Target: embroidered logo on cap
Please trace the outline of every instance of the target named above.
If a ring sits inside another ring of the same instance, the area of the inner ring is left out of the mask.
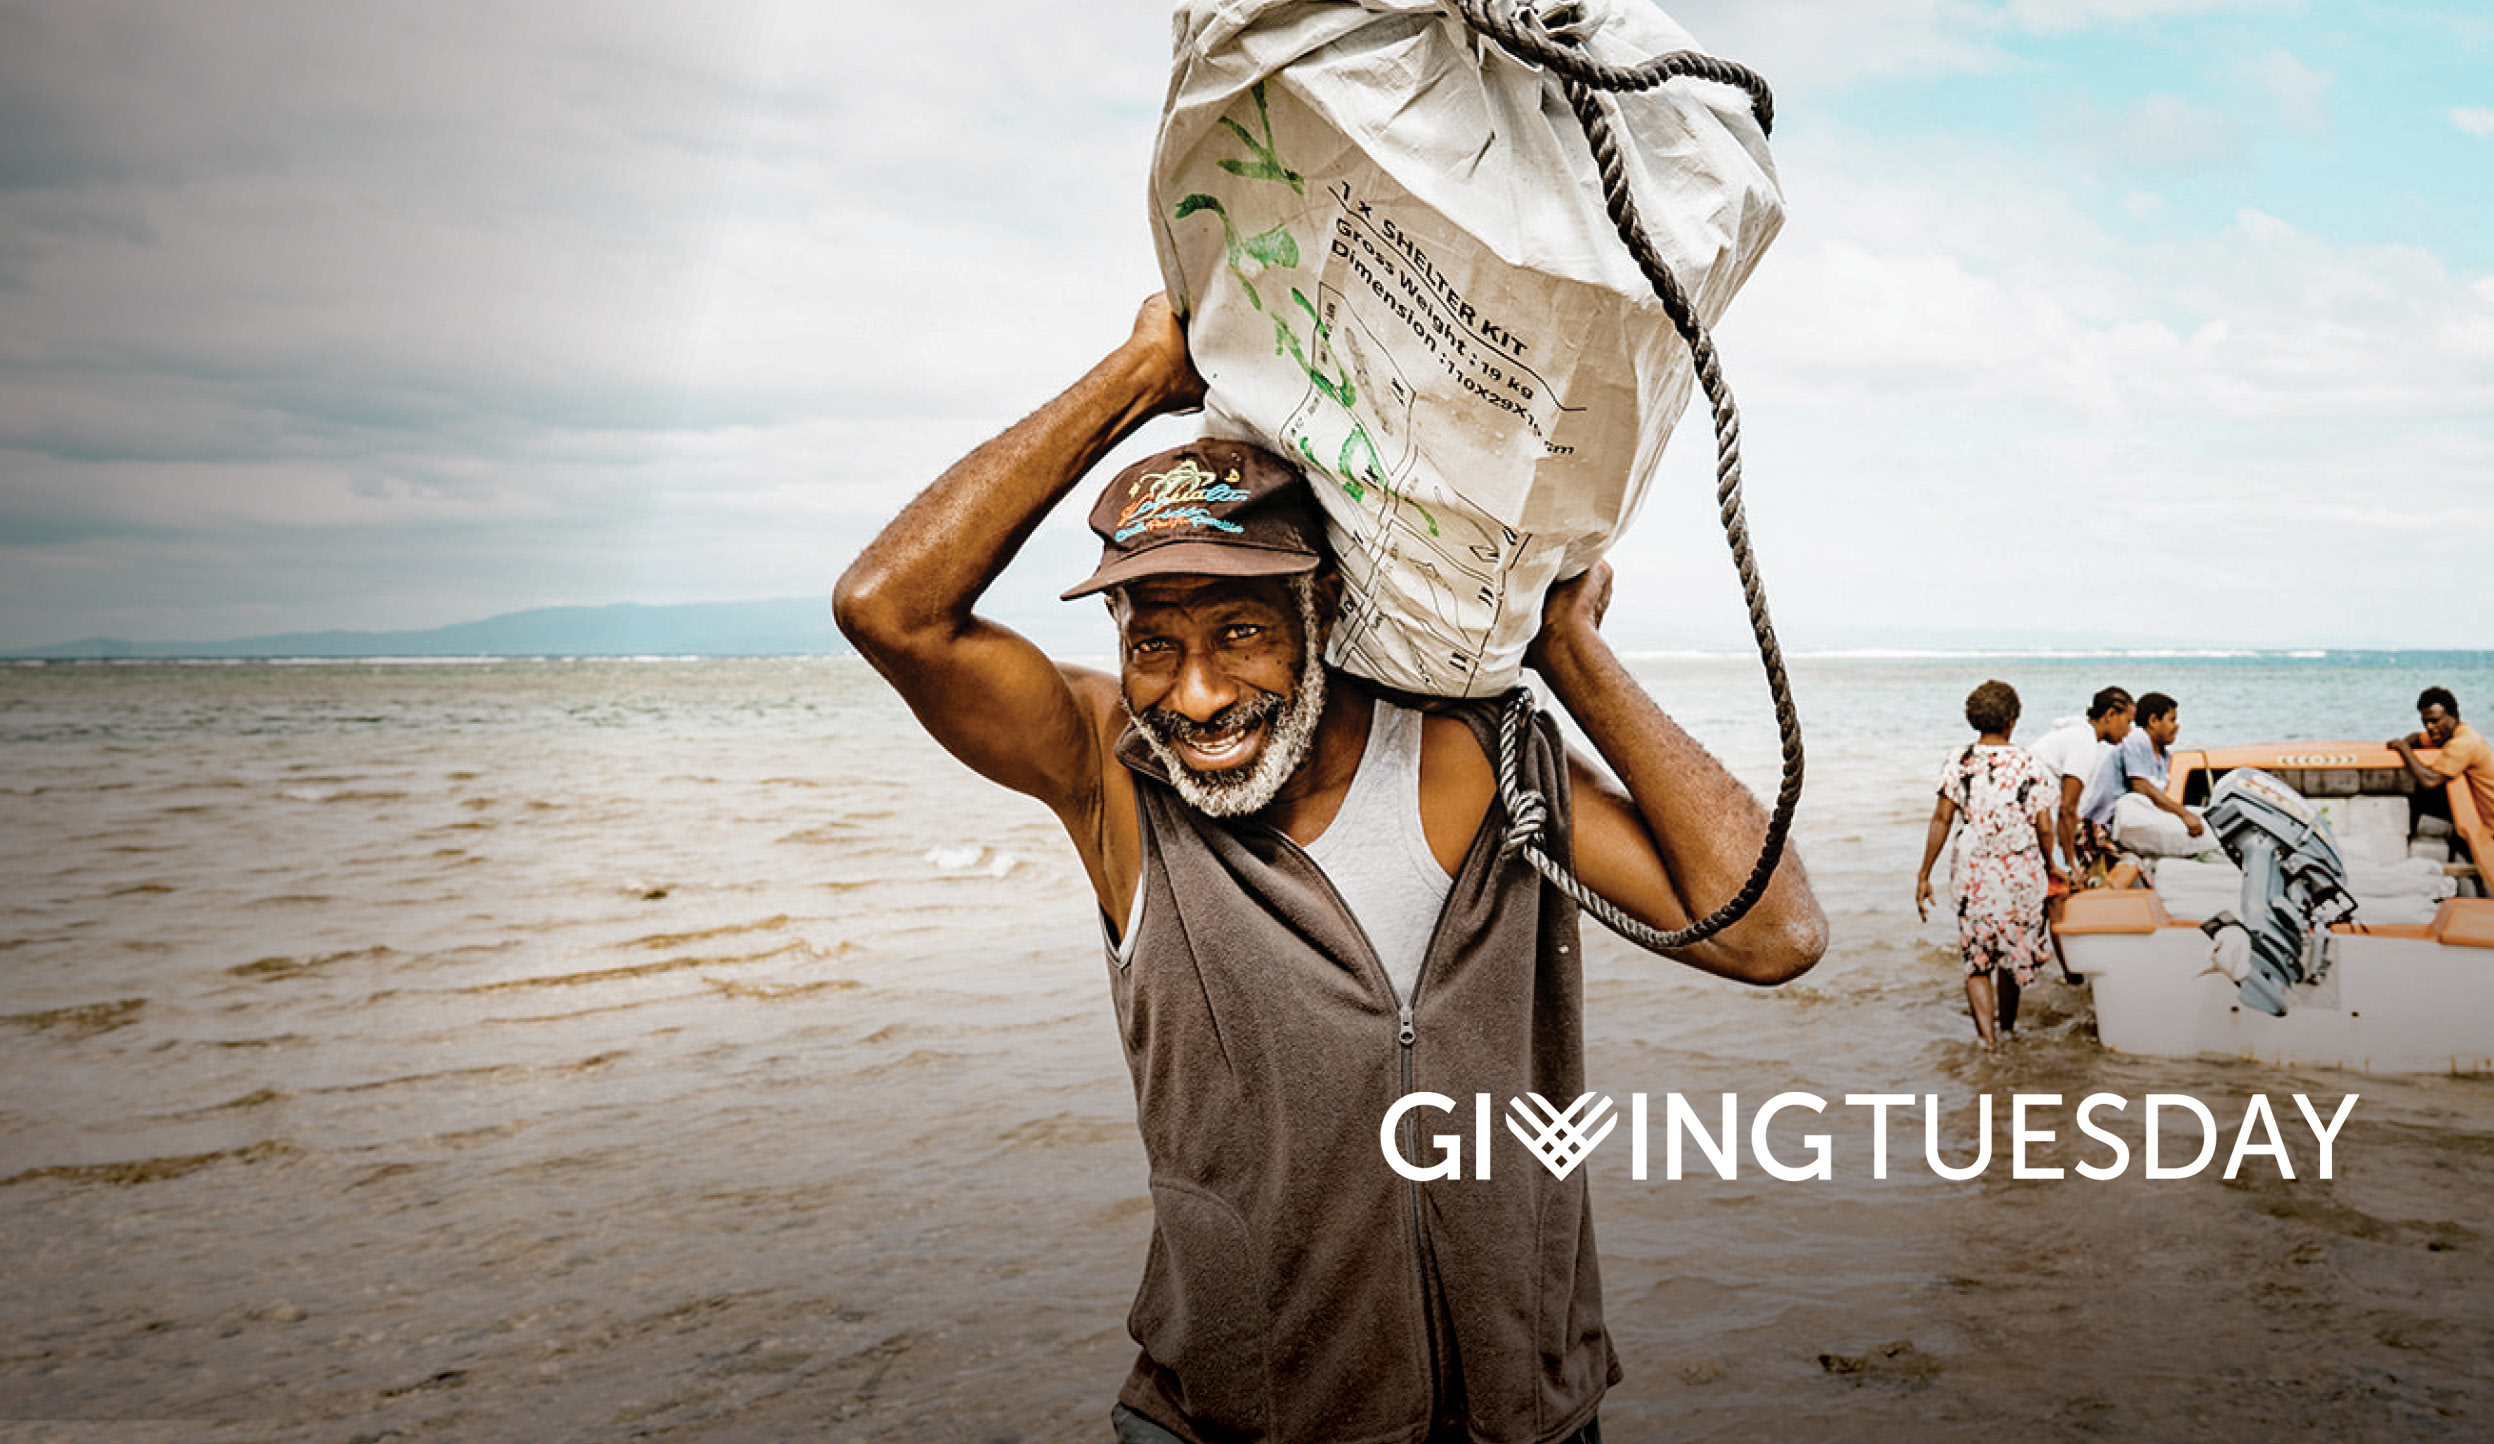
[[[1241,472],[1234,467],[1224,476],[1215,476],[1191,458],[1182,458],[1166,472],[1141,475],[1129,489],[1130,500],[1119,514],[1112,537],[1119,544],[1143,532],[1208,527],[1234,534],[1242,532],[1244,528],[1213,514],[1214,506],[1246,500],[1252,493],[1240,484]]]

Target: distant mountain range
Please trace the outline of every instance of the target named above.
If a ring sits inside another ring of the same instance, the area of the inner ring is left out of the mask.
[[[669,605],[625,604],[536,608],[428,630],[373,632],[339,630],[257,636],[226,641],[142,642],[98,637],[44,647],[0,652],[11,659],[266,658],[628,656],[760,656],[847,653],[849,649],[833,623],[828,596],[758,601]]]

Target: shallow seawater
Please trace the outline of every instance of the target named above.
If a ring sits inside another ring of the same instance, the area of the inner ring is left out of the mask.
[[[770,661],[23,667],[0,671],[0,1422],[7,1439],[1095,1440],[1132,1353],[1123,1322],[1149,1233],[1149,1206],[1088,891],[1052,817],[943,758],[861,663]],[[1780,991],[1721,984],[1597,937],[1588,958],[1589,1081],[1614,1096],[1649,1092],[1656,1112],[1654,1178],[1636,1181],[1617,1138],[1592,1158],[1608,1313],[1628,1377],[1604,1405],[1611,1439],[2482,1438],[2494,1405],[2494,1079],[2381,1076],[2105,1054],[2080,989],[2039,987],[2015,1043],[1991,1057],[1974,1049],[1946,924],[1917,924],[1910,894],[1934,777],[1972,683],[1999,674],[2027,697],[2026,740],[2108,681],[2183,698],[2183,742],[2389,736],[2427,681],[2494,713],[2494,658],[1822,659],[1795,664],[1812,768],[1797,839],[1836,929],[1828,961]],[[2101,1158],[2067,1115],[2097,1091],[2131,1100],[2112,1126],[2138,1150],[2147,1094],[2195,1096],[2231,1135],[2255,1094],[2276,1107],[2295,1178],[2264,1157],[2179,1180],[2010,1177],[2009,1095],[2059,1094],[2030,1164]],[[1754,661],[1652,657],[1636,668],[1669,709],[1765,792],[1776,750]],[[1741,1173],[1661,1178],[1663,1095],[1740,1095]],[[1972,1156],[1978,1095],[1996,1098],[1995,1159],[1980,1177],[1952,1183],[1924,1166],[1921,1104],[1891,1117],[1888,1178],[1870,1177],[1870,1121],[1848,1092],[1935,1097],[1948,1159]],[[1749,1155],[1748,1117],[1784,1091],[1828,1100],[1768,1130],[1781,1158],[1830,1136],[1834,1179],[1780,1182]],[[2325,1181],[2291,1095],[2328,1107],[2359,1093]]]

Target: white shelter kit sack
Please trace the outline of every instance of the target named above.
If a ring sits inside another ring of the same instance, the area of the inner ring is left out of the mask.
[[[1631,522],[1693,383],[1689,351],[1607,216],[1593,158],[1557,80],[1477,34],[1442,0],[1181,0],[1174,15],[1176,60],[1155,158],[1150,202],[1165,284],[1187,322],[1192,357],[1209,384],[1205,432],[1253,442],[1291,458],[1310,473],[1347,586],[1328,660],[1389,687],[1438,696],[1493,695],[1514,686],[1549,586],[1588,569]],[[1679,78],[1648,91],[1608,96],[1637,208],[1654,243],[1706,326],[1718,319],[1782,223],[1782,202],[1763,133],[1740,89]],[[1569,26],[1596,60],[1630,65],[1697,44],[1645,0],[1592,0]]]
[[[2192,835],[2182,820],[2156,806],[2151,800],[2134,792],[2121,796],[2115,803],[2113,826],[2114,839],[2121,848],[2146,857],[2194,857],[2223,852],[2215,830],[2204,823],[2198,835]]]

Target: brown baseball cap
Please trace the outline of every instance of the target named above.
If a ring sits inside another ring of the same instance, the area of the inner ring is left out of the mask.
[[[1252,577],[1295,574],[1316,570],[1326,558],[1323,526],[1307,481],[1297,468],[1275,454],[1244,442],[1204,439],[1144,459],[1114,477],[1088,515],[1089,526],[1104,542],[1100,565],[1088,579],[1061,595],[1067,601],[1147,577],[1174,574]]]

